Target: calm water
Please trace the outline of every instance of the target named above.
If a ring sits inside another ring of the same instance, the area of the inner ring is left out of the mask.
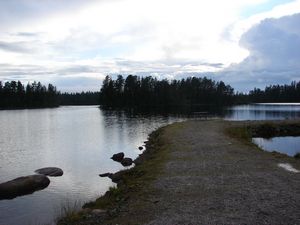
[[[55,166],[63,169],[65,174],[61,177],[50,177],[51,182],[48,188],[29,195],[16,198],[12,200],[0,200],[0,225],[20,225],[44,223],[49,223],[59,212],[60,206],[67,203],[73,205],[72,201],[76,200],[82,203],[92,200],[106,191],[108,187],[113,185],[108,178],[100,178],[97,174],[107,172],[114,172],[123,168],[121,165],[109,159],[112,154],[122,151],[128,156],[134,158],[141,153],[138,149],[146,139],[150,132],[163,125],[183,119],[177,117],[149,116],[132,116],[122,113],[104,112],[95,106],[85,107],[62,107],[54,109],[20,110],[0,111],[0,183],[20,176],[33,174],[36,169],[49,166]]]
[[[300,137],[275,137],[270,139],[260,138],[252,138],[253,142],[263,149],[270,152],[275,151],[286,154],[293,157],[296,153],[300,153]]]
[[[273,120],[294,119],[299,119],[300,117],[300,103],[283,103],[279,104],[269,103],[264,103],[266,104],[261,104],[241,105],[232,107],[225,110],[224,118],[228,120]]]
[[[226,110],[224,118],[228,120],[272,120],[295,119],[300,119],[300,103],[282,103],[278,104],[270,103],[266,103],[264,104],[256,104],[235,106]],[[300,137],[276,137],[271,139],[257,138],[253,138],[253,142],[260,146],[263,149],[267,151],[277,151],[286,154],[290,156],[294,156],[298,152],[300,152]]]
[[[123,168],[121,165],[109,159],[112,154],[122,151],[128,156],[134,158],[140,153],[137,147],[142,145],[150,132],[163,125],[177,121],[183,121],[186,117],[156,115],[152,116],[131,115],[121,112],[104,111],[95,106],[78,106],[74,107],[63,107],[52,109],[22,110],[0,110],[0,183],[17,177],[32,174],[38,168],[50,166],[61,167],[65,174],[61,177],[50,177],[51,183],[47,188],[29,195],[16,198],[12,200],[0,200],[0,225],[19,225],[50,223],[60,211],[60,207],[68,202],[72,205],[72,201],[76,200],[82,203],[92,200],[102,194],[113,184],[108,178],[100,178],[97,174],[107,172],[114,172]],[[237,106],[226,110],[222,117],[228,120],[244,120],[300,118],[300,105],[251,105],[247,106]]]

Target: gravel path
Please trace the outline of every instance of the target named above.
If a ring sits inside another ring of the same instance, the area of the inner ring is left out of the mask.
[[[184,123],[177,129],[164,137],[172,137],[167,140],[172,154],[166,164],[163,172],[152,185],[145,198],[149,200],[149,204],[144,204],[136,208],[129,207],[129,211],[122,216],[131,218],[128,223],[137,224],[146,217],[148,225],[205,224],[300,224],[300,173],[292,173],[278,167],[278,163],[290,163],[299,170],[299,161],[286,157],[277,157],[269,153],[257,150],[253,145],[248,145],[225,135],[223,129],[233,123],[218,121],[191,121]],[[167,128],[164,132],[168,132]]]
[[[142,193],[137,193],[135,197],[129,199],[126,205],[122,206],[120,212],[107,224],[141,224],[154,225],[201,224],[205,225],[214,224],[242,224],[257,225],[264,224],[277,225],[300,224],[300,174],[287,171],[283,168],[278,166],[279,163],[288,163],[300,170],[300,161],[288,157],[261,151],[253,145],[244,143],[239,140],[231,138],[224,134],[224,128],[240,123],[220,121],[190,121],[172,125],[163,130],[162,136],[169,152],[169,157],[163,168],[155,180],[150,183]]]

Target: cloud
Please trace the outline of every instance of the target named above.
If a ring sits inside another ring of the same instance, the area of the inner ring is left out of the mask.
[[[8,42],[0,41],[0,50],[11,52],[20,53],[33,53],[35,51],[34,48],[31,43],[29,44],[26,42]]]
[[[247,79],[258,80],[255,74],[260,70],[264,77],[272,72],[271,65],[275,63],[274,70],[282,64],[269,57],[269,54],[275,55],[273,46],[280,40],[296,43],[293,35],[298,35],[296,20],[293,25],[290,21],[271,27],[273,20],[266,22],[264,26],[257,25],[256,31],[249,31],[250,28],[267,18],[278,18],[296,11],[300,12],[300,0],[291,2],[287,0],[279,0],[274,3],[270,4],[271,0],[229,0],[225,1],[179,0],[63,0],[59,1],[53,0],[12,0],[8,1],[0,0],[0,56],[1,60],[0,75],[3,79],[10,79],[14,76],[26,81],[31,80],[38,80],[57,83],[58,88],[67,87],[70,91],[72,83],[79,91],[91,88],[91,81],[95,81],[94,89],[98,88],[98,80],[103,78],[107,74],[124,74],[151,75],[163,78],[181,78],[187,76],[203,74],[221,78],[222,76],[234,84],[240,85],[242,81],[249,85]],[[294,48],[277,54],[285,54],[286,62],[292,68],[293,59],[298,59]],[[264,9],[255,14],[242,15],[243,11],[249,7],[253,9],[262,5]],[[278,35],[278,39],[267,42],[262,41],[274,35]],[[283,74],[292,70],[281,67],[277,72]],[[255,32],[260,32],[263,36],[255,36]],[[237,76],[233,74],[243,74],[246,76]],[[90,81],[85,83],[81,80],[86,79]],[[260,78],[262,84],[266,79]],[[269,36],[264,33],[265,28]],[[282,44],[281,48],[287,47]],[[79,82],[76,86],[75,81]]]
[[[223,78],[233,84],[238,90],[248,90],[254,87],[254,86],[262,88],[267,85],[281,83],[289,83],[294,80],[299,81],[300,77],[300,26],[300,14],[296,14],[276,19],[267,19],[258,24],[253,27],[241,37],[240,45],[249,51],[249,56],[239,64],[234,64],[215,75],[218,76],[223,76]]]

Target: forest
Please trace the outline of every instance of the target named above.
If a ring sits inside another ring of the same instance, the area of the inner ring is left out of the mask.
[[[57,107],[60,105],[99,105],[110,108],[126,108],[151,109],[155,108],[172,109],[178,107],[203,106],[215,106],[220,107],[226,105],[256,103],[271,102],[275,103],[288,102],[300,102],[300,82],[291,81],[291,84],[279,85],[269,85],[263,89],[255,88],[248,93],[235,93],[233,88],[222,81],[216,81],[203,77],[190,77],[179,80],[159,80],[150,76],[142,77],[130,75],[125,78],[119,74],[114,80],[109,75],[105,78],[99,92],[61,93],[52,84],[44,85],[39,82],[28,83],[26,86],[19,81],[14,81],[0,82],[0,108],[32,108]]]
[[[144,77],[129,75],[124,79],[122,75],[119,75],[114,81],[109,75],[104,79],[102,87],[100,91],[100,105],[108,107],[113,107],[130,108],[134,107],[139,108],[149,108],[158,107],[169,108],[181,106],[202,105],[228,105],[233,104],[234,90],[230,85],[227,85],[222,81],[217,82],[205,77],[201,78],[194,77],[178,80],[159,80],[150,76]]]
[[[264,90],[258,89],[260,88],[255,88],[249,92],[249,102],[261,103],[266,102],[274,102],[278,103],[283,102],[292,102],[290,103],[296,102],[300,102],[300,81],[298,82],[293,81],[290,85],[284,84],[286,85],[273,85],[267,86]]]
[[[98,92],[89,92],[71,93],[66,93],[66,92],[59,95],[59,99],[60,105],[98,105],[99,103],[99,97],[100,93]]]
[[[33,82],[32,84],[28,83],[25,87],[20,81],[8,81],[3,84],[0,80],[0,108],[36,108],[51,107],[55,107],[59,106],[59,94],[56,89],[51,83],[47,87],[43,85],[39,82]]]

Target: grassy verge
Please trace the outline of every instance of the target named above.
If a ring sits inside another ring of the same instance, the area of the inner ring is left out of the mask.
[[[235,138],[247,144],[253,143],[251,141],[252,136],[251,131],[249,128],[249,126],[244,125],[242,126],[231,126],[226,128],[225,130],[225,134],[233,138]]]

